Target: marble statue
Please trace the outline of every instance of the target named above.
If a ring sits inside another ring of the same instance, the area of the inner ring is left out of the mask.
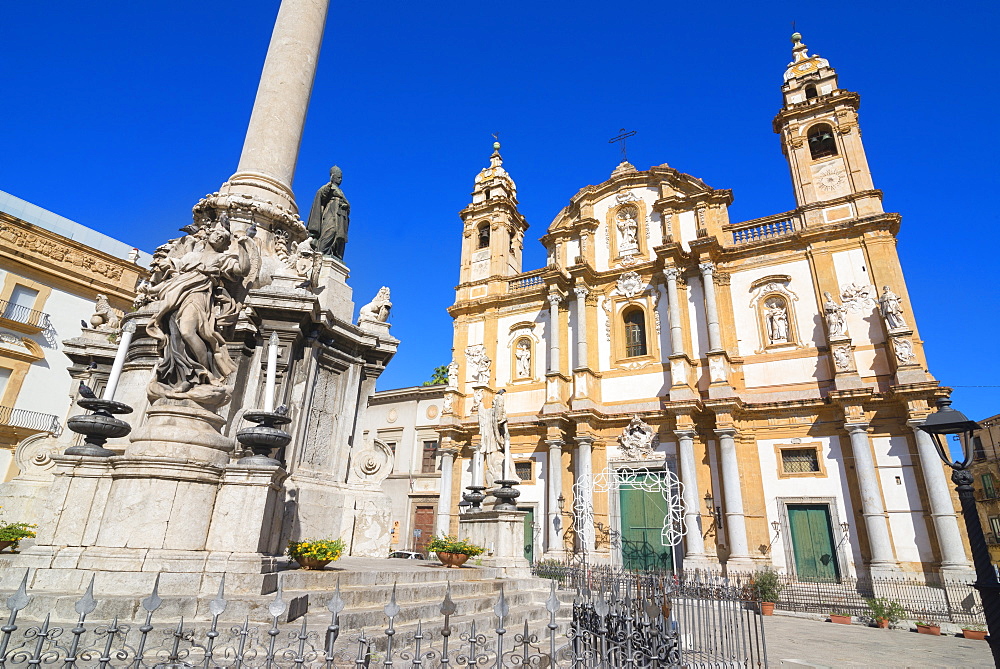
[[[96,298],[95,307],[95,311],[90,320],[91,325],[94,329],[109,330],[118,330],[121,326],[121,320],[117,313],[111,306],[106,295],[102,294],[98,294]]]
[[[503,467],[506,451],[509,445],[509,435],[507,431],[507,417],[504,404],[504,395],[505,391],[501,388],[496,394],[491,408],[480,408],[478,415],[478,422],[481,440],[481,451],[486,478],[485,485],[490,489],[496,481],[504,477]]]
[[[515,351],[516,365],[516,373],[519,378],[531,378],[531,350],[530,343],[525,339],[521,339],[518,343]]]
[[[825,299],[824,308],[825,318],[830,336],[846,336],[847,332],[847,327],[844,312],[844,308],[836,303],[829,292],[824,292]]]
[[[766,302],[765,321],[768,335],[771,344],[782,343],[788,343],[788,317],[784,302],[777,298]]]
[[[458,388],[459,363],[453,359],[448,365],[447,378],[447,388]]]
[[[366,320],[382,322],[386,322],[392,306],[390,299],[390,291],[388,287],[383,286],[372,301],[360,308],[358,321]]]
[[[443,401],[442,412],[445,414],[449,414],[453,413],[453,396],[450,394],[445,394]]]
[[[906,328],[907,326],[903,317],[900,298],[891,290],[889,286],[884,286],[882,294],[879,299],[879,306],[887,325],[890,330]]]
[[[342,180],[342,170],[335,165],[330,171],[330,182],[323,185],[317,192],[308,216],[307,228],[314,241],[315,249],[326,256],[330,256],[343,260],[349,225],[350,205],[340,187]]]
[[[623,457],[627,459],[638,460],[647,459],[654,453],[656,436],[651,426],[642,421],[636,414],[618,439],[620,444]]]
[[[156,342],[161,360],[149,388],[151,398],[190,399],[209,406],[221,404],[228,400],[230,390],[223,386],[224,379],[237,369],[229,354],[220,328],[233,324],[238,316],[243,295],[255,273],[254,265],[259,263],[259,254],[251,239],[244,236],[233,237],[223,216],[201,239],[191,234],[179,244],[174,244],[171,252],[160,260],[158,281],[154,286],[156,311],[146,328],[147,334]]]
[[[468,367],[471,374],[471,379],[472,383],[483,384],[488,384],[490,377],[491,360],[486,354],[485,346],[478,344],[467,347],[465,352],[467,357]]]
[[[618,218],[617,225],[619,232],[619,250],[629,250],[638,248],[637,238],[638,230],[638,224],[634,213],[631,209],[627,208],[618,213]]]

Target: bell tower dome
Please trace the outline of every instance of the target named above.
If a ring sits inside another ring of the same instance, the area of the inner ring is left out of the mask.
[[[875,190],[862,143],[857,111],[860,105],[860,96],[856,93],[840,89],[837,74],[827,60],[815,54],[810,55],[800,33],[793,33],[793,59],[786,69],[782,89],[784,105],[773,121],[774,131],[781,136],[782,150],[788,161],[797,205],[804,209],[807,221],[828,222],[882,213],[881,192]]]
[[[485,285],[491,285],[494,280],[505,279],[521,272],[524,234],[529,224],[517,209],[516,184],[503,166],[499,142],[495,142],[489,165],[476,176],[470,204],[459,213],[464,222],[460,287],[472,283],[478,284],[469,297],[478,297],[486,294]]]

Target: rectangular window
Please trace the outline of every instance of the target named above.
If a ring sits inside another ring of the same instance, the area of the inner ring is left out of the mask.
[[[996,541],[996,537],[1000,537],[1000,517],[995,516],[989,518],[990,528],[994,536],[994,541]]]
[[[515,472],[519,479],[523,481],[529,481],[533,478],[532,461],[520,461],[514,463]]]
[[[438,445],[437,441],[423,441],[421,473],[436,473],[436,454]]]
[[[981,480],[983,485],[984,495],[985,499],[995,499],[997,496],[993,477],[991,473],[982,474]]]
[[[386,445],[390,450],[395,457],[396,451],[396,442],[384,442]]]
[[[980,436],[973,436],[974,460],[982,460],[986,458],[985,450]]]
[[[782,470],[784,474],[805,473],[811,473],[820,472],[820,468],[816,448],[805,448],[803,449],[781,449]]]

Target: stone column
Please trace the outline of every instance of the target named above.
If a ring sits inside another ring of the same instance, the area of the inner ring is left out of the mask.
[[[962,571],[963,575],[972,571],[972,566],[967,559],[952,499],[932,437],[918,428],[925,422],[921,419],[907,421],[915,435],[917,448],[940,553],[942,572]]]
[[[671,355],[681,355],[685,353],[684,349],[680,307],[677,284],[677,279],[681,272],[677,267],[670,267],[663,270],[667,283],[668,314],[671,342]]]
[[[891,571],[898,571],[898,564],[895,558],[888,528],[888,524],[874,461],[867,433],[868,423],[847,423],[844,428],[849,432],[862,504],[862,510],[869,541],[871,556],[870,566],[872,573]]]
[[[449,534],[452,503],[452,490],[453,468],[456,452],[455,448],[444,448],[439,451],[441,458],[441,474],[436,529],[436,533],[442,535]]]
[[[709,351],[722,351],[721,337],[713,276],[715,265],[711,262],[704,262],[698,265],[701,272],[704,295],[709,344]]]
[[[548,294],[547,298],[549,303],[549,330],[548,334],[549,352],[548,364],[547,369],[549,373],[557,373],[560,371],[559,322],[559,304],[563,296],[553,292]]]
[[[584,497],[582,504],[593,509],[593,481],[592,458],[592,446],[593,438],[588,436],[576,437],[577,445],[575,472],[577,482],[585,478],[588,482],[588,487],[580,492]],[[577,536],[580,547],[585,549],[589,553],[593,551],[595,544],[595,529],[592,521],[585,527],[576,527]],[[573,521],[579,523],[580,519],[577,515]],[[574,498],[574,508],[578,504]]]
[[[728,563],[745,563],[749,566],[751,559],[748,547],[738,459],[737,460],[735,437],[737,433],[735,429],[727,428],[714,430],[720,441],[723,494],[726,530],[729,547]]]
[[[681,430],[674,431],[679,440],[678,450],[680,471],[683,488],[683,497],[686,532],[684,561],[700,561],[705,559],[704,539],[702,534],[699,491],[697,481],[696,465],[693,449],[694,430]]]
[[[588,362],[587,331],[587,316],[585,300],[590,290],[584,285],[579,285],[573,288],[576,298],[577,321],[576,324],[576,348],[577,368],[584,368],[589,367]]]
[[[547,548],[549,552],[559,551],[563,549],[561,537],[562,523],[561,512],[559,508],[558,499],[562,491],[562,451],[563,441],[556,439],[546,441],[548,448],[548,477],[547,494],[548,519]]]
[[[233,192],[244,193],[270,200],[278,199],[278,204],[295,211],[294,197],[291,188],[328,10],[329,0],[282,0],[272,34],[237,171],[230,179]]]

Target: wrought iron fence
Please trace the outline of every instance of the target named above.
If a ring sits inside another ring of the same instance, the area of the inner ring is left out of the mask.
[[[43,330],[50,326],[50,319],[47,313],[36,310],[5,300],[0,300],[0,317],[36,328]]]
[[[18,590],[6,600],[9,616],[0,630],[0,668],[44,665],[66,669],[88,667],[170,668],[195,667],[342,668],[463,667],[501,668],[523,666],[572,669],[766,666],[762,629],[754,611],[728,587],[705,580],[690,584],[654,579],[636,580],[623,575],[616,582],[610,571],[594,584],[612,586],[612,590],[577,589],[571,607],[562,602],[554,579],[540,617],[514,622],[502,586],[489,619],[481,614],[463,622],[449,585],[438,609],[441,618],[402,626],[395,586],[384,609],[385,627],[347,630],[340,620],[346,606],[338,584],[325,609],[326,624],[310,625],[307,614],[298,623],[279,623],[288,609],[280,586],[268,609],[272,619],[270,624],[225,623],[224,578],[209,608],[211,619],[202,623],[152,621],[163,602],[158,593],[158,577],[150,596],[141,601],[140,624],[113,621],[96,624],[88,619],[98,607],[91,584],[73,608],[78,616],[75,625],[54,623],[50,613],[40,622],[26,623],[18,618],[29,604],[26,573]],[[564,579],[584,583],[588,575],[563,573]],[[755,636],[743,624],[756,619]]]
[[[942,622],[985,624],[982,604],[978,593],[969,582],[946,579],[936,574],[928,574],[922,578],[873,578],[869,576],[843,577],[835,581],[801,581],[790,575],[778,574],[781,589],[775,609],[797,612],[828,614],[836,612],[871,620],[873,615],[866,600],[874,598],[887,598],[902,604],[907,619]],[[754,573],[729,573],[730,582],[742,588],[752,589]]]
[[[10,407],[0,406],[0,425],[17,427],[42,432],[49,432],[58,436],[60,429],[60,423],[58,418],[54,415],[41,413],[22,409],[17,409]]]

